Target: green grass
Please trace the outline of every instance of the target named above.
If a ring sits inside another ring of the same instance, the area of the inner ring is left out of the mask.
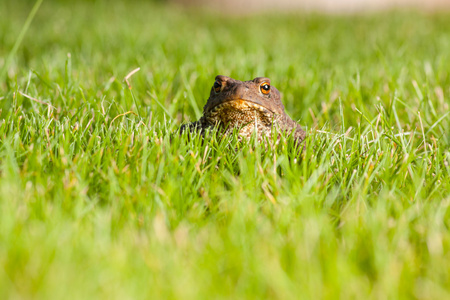
[[[229,16],[142,2],[122,3],[82,2],[71,3],[44,1],[21,42],[20,34],[34,3],[11,1],[0,2],[0,70],[6,65],[0,83],[0,298],[74,299],[95,298],[131,299],[152,298],[209,299],[213,298],[296,299],[376,299],[399,298],[441,299],[450,297],[450,115],[450,14],[427,15],[412,11],[360,16],[282,15]],[[243,80],[266,75],[282,93],[286,111],[309,131],[304,153],[297,154],[289,137],[276,148],[268,150],[254,141],[239,144],[235,137],[223,138],[212,135],[203,142],[199,137],[173,134],[182,122],[198,119],[217,73]],[[138,66],[141,70],[130,77],[131,91],[122,79]]]

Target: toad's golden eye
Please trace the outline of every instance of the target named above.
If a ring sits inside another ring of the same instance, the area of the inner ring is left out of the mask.
[[[220,92],[222,87],[222,83],[218,81],[215,81],[214,85],[213,86],[215,92],[218,93]]]
[[[270,91],[270,84],[266,82],[265,82],[260,85],[260,89],[263,94],[268,94]]]

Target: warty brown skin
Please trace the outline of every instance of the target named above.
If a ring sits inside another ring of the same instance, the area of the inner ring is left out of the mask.
[[[249,81],[241,81],[222,75],[218,75],[211,90],[209,99],[204,107],[202,116],[198,121],[182,125],[181,132],[185,130],[198,130],[203,134],[205,130],[217,126],[219,131],[225,134],[232,132],[235,128],[239,129],[239,135],[243,138],[249,138],[255,131],[259,139],[266,137],[271,138],[273,128],[279,132],[285,132],[292,135],[298,143],[302,142],[305,138],[306,134],[302,129],[299,124],[292,120],[285,112],[279,91],[274,87],[270,85],[270,78],[258,77]]]

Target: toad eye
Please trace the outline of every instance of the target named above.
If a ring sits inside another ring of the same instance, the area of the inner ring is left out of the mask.
[[[270,91],[270,84],[266,82],[265,82],[260,85],[260,89],[263,94],[268,94]]]
[[[213,86],[214,91],[217,93],[219,93],[221,90],[222,86],[221,82],[217,81],[216,80]]]

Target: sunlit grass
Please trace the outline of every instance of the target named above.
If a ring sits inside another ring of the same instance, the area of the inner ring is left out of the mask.
[[[177,298],[188,299],[233,298],[279,299],[318,298],[411,298],[440,299],[449,297],[450,275],[450,195],[450,126],[449,105],[450,25],[447,15],[423,15],[416,12],[354,16],[284,15],[228,16],[146,3],[90,3],[64,4],[44,1],[0,81],[0,298]],[[297,151],[290,137],[283,137],[275,148],[259,143],[254,139],[240,144],[235,134],[225,137],[211,133],[204,139],[194,134],[177,134],[179,124],[198,119],[217,73],[245,80],[266,75],[281,92],[287,112],[309,132],[302,151]],[[8,1],[0,3],[0,69],[4,66],[33,4]],[[130,89],[123,79],[137,67],[141,69],[129,78]]]

